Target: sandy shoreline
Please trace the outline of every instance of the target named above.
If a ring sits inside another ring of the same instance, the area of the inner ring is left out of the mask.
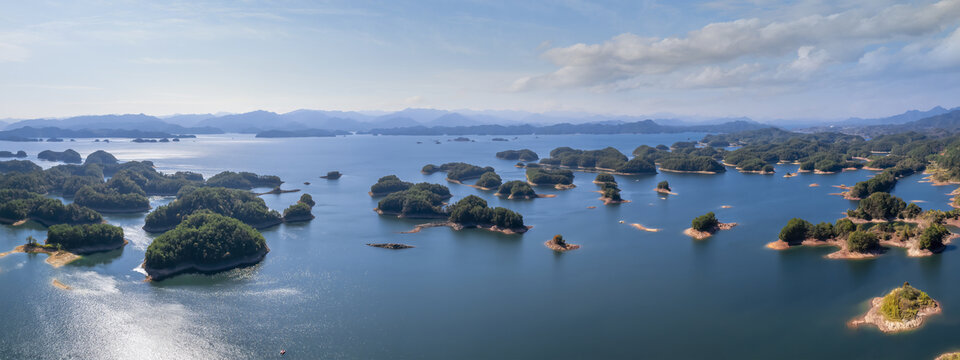
[[[701,174],[705,174],[714,175],[719,174],[719,172],[703,171],[689,171],[677,170],[665,169],[661,167],[659,170],[669,172],[676,173],[680,173]]]
[[[548,248],[554,251],[560,252],[564,252],[578,249],[582,246],[575,244],[565,244],[565,246],[562,246],[552,241],[554,240],[549,240],[543,243]]]
[[[65,284],[64,284],[57,279],[52,279],[51,283],[53,286],[63,290],[70,290],[73,289],[69,286]]]
[[[502,229],[496,226],[476,224],[460,224],[447,221],[448,222],[436,222],[416,225],[411,231],[399,232],[402,234],[406,234],[417,233],[427,228],[440,227],[449,227],[455,231],[459,231],[468,228],[476,228],[506,234],[522,234],[533,228],[533,226],[527,226],[521,229]]]
[[[571,189],[576,188],[576,185],[571,183],[566,185],[562,184],[549,185],[547,184],[537,184],[532,182],[528,180],[527,183],[532,186],[552,186],[557,190],[567,190]]]
[[[738,225],[737,223],[719,223],[716,227],[708,231],[699,231],[692,228],[688,228],[684,230],[684,234],[693,238],[697,240],[703,240],[709,238],[717,232],[723,230],[728,230]]]
[[[604,205],[614,205],[619,204],[628,203],[632,202],[630,200],[622,199],[618,201],[613,200],[609,198],[601,197],[600,196],[599,200],[603,201]]]
[[[395,216],[398,218],[423,219],[445,219],[449,216],[440,214],[434,215],[430,215],[422,214],[424,215],[403,216],[400,212],[386,211],[380,210],[379,208],[375,208],[372,210],[380,215]]]
[[[529,196],[515,197],[512,195],[507,196],[505,197],[509,200],[529,200],[537,198],[553,198],[557,196],[554,194],[537,194],[533,197]],[[504,197],[504,194],[498,192],[493,195],[499,197]]]
[[[42,246],[35,246],[21,245],[8,252],[0,253],[0,258],[1,258],[14,253],[18,253],[47,254],[48,256],[45,262],[53,267],[58,268],[70,263],[80,258],[80,256],[76,254],[67,251],[47,248]]]
[[[670,190],[655,188],[654,191],[662,194],[677,195],[679,194],[674,192],[673,192]]]
[[[657,232],[661,231],[661,229],[651,228],[646,227],[638,223],[632,223],[629,225],[639,230],[650,232]]]

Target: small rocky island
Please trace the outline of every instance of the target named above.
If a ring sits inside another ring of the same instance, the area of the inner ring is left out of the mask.
[[[190,272],[212,273],[255,264],[261,261],[269,251],[262,234],[250,226],[236,219],[216,214],[207,210],[201,210],[187,217],[175,228],[157,237],[147,248],[143,268],[148,276],[148,280],[158,281],[178,274]]]
[[[563,238],[563,236],[558,234],[554,236],[551,240],[546,241],[544,244],[546,247],[558,252],[563,252],[571,250],[579,249],[581,245],[571,244],[567,243]]]
[[[655,191],[662,194],[677,195],[676,193],[672,192],[672,190],[668,182],[669,181],[662,181],[657,184]]]
[[[720,223],[716,218],[714,212],[709,212],[705,214],[694,218],[691,223],[691,228],[684,230],[684,234],[692,237],[697,240],[702,240],[710,237],[718,231],[723,230],[728,230],[736,226],[736,223]]]
[[[300,222],[309,221],[315,218],[312,212],[312,208],[316,205],[310,194],[302,194],[298,202],[285,209],[283,213],[283,221],[288,223],[293,222]]]
[[[867,324],[877,326],[883,333],[895,333],[917,329],[922,325],[926,317],[941,313],[941,308],[939,303],[931,298],[924,292],[905,283],[902,287],[896,288],[882,298],[878,297],[871,300],[871,307],[866,314],[850,321],[847,325],[854,327]]]
[[[603,201],[604,205],[608,205],[626,203],[631,201],[623,199],[620,194],[621,191],[618,186],[617,182],[614,180],[600,183],[601,187],[600,191],[601,195],[600,200]]]
[[[334,180],[338,179],[343,175],[338,171],[330,171],[325,175],[319,177],[321,178],[330,180]]]

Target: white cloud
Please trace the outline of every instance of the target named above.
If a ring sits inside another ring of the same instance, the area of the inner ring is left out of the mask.
[[[21,62],[26,60],[29,56],[30,52],[25,48],[19,45],[8,43],[4,43],[0,42],[0,62]]]
[[[812,15],[778,21],[767,21],[755,18],[709,24],[682,37],[655,38],[625,33],[598,44],[577,44],[543,51],[542,57],[558,66],[557,70],[551,73],[521,78],[514,83],[514,90],[561,87],[605,87],[636,78],[676,73],[699,74],[689,78],[695,80],[722,77],[717,66],[732,63],[735,70],[743,63],[760,61],[778,63],[771,77],[791,77],[803,79],[824,68],[832,62],[854,62],[862,58],[868,46],[873,45],[917,40],[936,35],[960,22],[960,0],[944,0],[936,3],[919,6],[896,4],[877,10],[854,9],[827,15]],[[951,47],[952,42],[943,46],[942,57],[949,60],[957,54],[957,46]],[[788,55],[795,52],[798,58],[789,59]],[[707,80],[704,84],[715,83]]]
[[[178,58],[152,57],[145,57],[137,59],[131,61],[140,64],[147,64],[152,65],[156,64],[163,65],[203,65],[214,64],[215,61],[204,59]]]

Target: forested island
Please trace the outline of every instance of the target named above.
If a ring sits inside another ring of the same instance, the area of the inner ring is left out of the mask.
[[[68,149],[61,152],[58,152],[50,150],[46,150],[42,151],[37,155],[38,159],[43,160],[56,162],[73,163],[77,164],[82,163],[82,159],[81,155],[77,152],[71,149]]]
[[[371,186],[370,191],[368,194],[373,197],[384,196],[392,193],[406,190],[413,186],[413,183],[402,181],[395,175],[387,175],[378,179],[377,183]]]
[[[837,220],[835,224],[824,222],[814,225],[805,220],[797,218],[791,219],[781,231],[778,240],[767,245],[770,248],[780,250],[799,245],[810,246],[831,246],[839,248],[838,252],[831,253],[826,257],[837,259],[859,259],[876,257],[885,253],[882,245],[907,249],[908,256],[928,256],[941,252],[954,236],[943,225],[949,219],[957,219],[960,215],[960,210],[945,212],[937,210],[922,211],[920,207],[912,203],[908,205],[901,199],[886,193],[875,193],[860,201],[857,208],[847,212],[848,217]]]
[[[14,153],[10,151],[0,151],[0,158],[25,158],[28,156],[25,151],[21,150]]]
[[[467,180],[479,178],[486,173],[495,173],[495,169],[491,167],[482,167],[470,164],[459,162],[454,162],[452,163],[448,163],[438,166],[431,164],[424,166],[421,170],[421,172],[428,175],[438,172],[445,172],[448,180],[459,183]]]
[[[177,195],[177,199],[166,205],[160,206],[146,216],[143,229],[149,232],[163,232],[174,228],[185,218],[195,212],[206,209],[228,217],[235,218],[255,228],[265,228],[282,223],[282,218],[278,212],[267,207],[262,199],[249,191],[216,187],[188,188]]]
[[[496,154],[496,158],[506,160],[534,161],[538,161],[539,157],[537,153],[529,149],[522,149],[520,150],[509,150],[498,152]]]
[[[316,204],[311,195],[309,194],[302,194],[298,202],[285,209],[283,213],[283,222],[297,222],[310,221],[316,217],[312,214],[312,209]]]
[[[610,147],[599,150],[583,150],[566,147],[559,147],[551,151],[548,158],[541,159],[539,163],[541,167],[562,167],[586,171],[596,171],[616,173],[626,175],[649,174],[656,174],[656,169],[654,164],[642,158],[629,159],[617,149]]]
[[[695,218],[691,222],[691,228],[686,229],[683,233],[697,240],[703,240],[710,237],[718,231],[731,229],[737,225],[737,223],[720,223],[713,212],[709,212]]]
[[[443,208],[444,201],[452,196],[448,188],[444,185],[425,183],[420,183],[412,185],[406,189],[390,193],[380,200],[376,209],[374,209],[378,214],[385,215],[396,215],[397,217],[412,218],[446,218],[449,216]]]
[[[107,224],[93,224],[75,225],[59,224],[48,227],[47,237],[45,244],[51,246],[77,254],[86,254],[114,250],[123,247],[126,243],[124,237],[123,228]]]
[[[872,298],[871,307],[867,313],[851,321],[847,324],[854,327],[867,324],[877,326],[883,333],[894,333],[912,330],[919,328],[927,317],[941,313],[941,305],[924,292],[913,287],[905,282],[902,287],[897,288],[882,297]]]
[[[600,200],[604,202],[604,205],[608,205],[626,203],[631,201],[622,199],[620,192],[621,192],[615,179],[612,175],[606,174],[598,174],[597,180],[593,181],[602,187],[600,191],[601,195]],[[610,177],[601,177],[601,175],[606,175]]]
[[[573,180],[574,176],[572,171],[563,169],[548,169],[535,167],[526,169],[526,179],[529,184],[535,186],[552,186],[559,190],[571,189],[575,187]]]
[[[506,197],[510,200],[523,200],[544,197],[555,197],[555,195],[537,194],[530,184],[526,182],[517,180],[513,180],[503,184],[498,187],[497,192],[493,195],[500,197]]]
[[[418,232],[425,228],[436,227],[449,227],[455,230],[459,230],[467,228],[478,228],[508,234],[518,234],[523,233],[532,228],[524,224],[522,215],[502,207],[491,208],[487,206],[487,201],[474,195],[470,195],[447,207],[442,212],[447,215],[447,221],[419,225],[413,230],[406,233],[413,233]]]
[[[208,273],[222,271],[242,266],[255,264],[261,261],[269,251],[263,236],[255,229],[239,220],[214,213],[208,210],[200,210],[184,218],[175,228],[160,235],[147,248],[143,265],[149,280],[158,281],[184,272],[197,272]]]
[[[25,190],[2,188],[0,192],[0,222],[8,224],[19,224],[27,220],[32,220],[47,226],[62,224],[69,224],[73,225],[102,223],[103,219],[100,214],[91,209],[74,204],[64,205],[60,200],[43,197],[42,195]]]

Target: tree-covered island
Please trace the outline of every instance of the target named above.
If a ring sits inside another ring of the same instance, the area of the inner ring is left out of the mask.
[[[573,183],[574,175],[572,171],[564,169],[550,169],[537,167],[535,168],[526,168],[526,179],[529,184],[535,186],[552,186],[559,190],[570,189],[576,187]]]
[[[295,222],[310,221],[316,217],[312,214],[312,209],[316,204],[311,195],[309,194],[302,194],[298,202],[285,209],[283,213],[283,222]]]
[[[536,161],[540,159],[537,153],[529,149],[523,149],[519,150],[508,150],[495,153],[498,159],[508,160],[531,161]]]
[[[556,195],[537,194],[531,185],[526,182],[518,180],[514,180],[505,183],[499,186],[496,193],[493,195],[500,197],[505,197],[510,200],[523,200],[532,199],[540,197],[553,197]]]
[[[441,210],[446,215],[447,221],[424,224],[419,225],[413,230],[406,233],[415,233],[425,228],[436,227],[449,227],[455,230],[459,230],[467,228],[478,228],[508,234],[518,234],[526,232],[532,227],[524,225],[523,217],[519,214],[503,207],[489,208],[485,200],[472,194]]]
[[[37,155],[38,159],[43,160],[55,162],[59,162],[80,164],[83,161],[81,155],[77,152],[71,149],[68,149],[61,152],[58,152],[50,150],[46,150],[42,151]]]
[[[877,326],[883,333],[894,333],[912,330],[919,328],[927,317],[941,313],[941,305],[924,292],[913,287],[908,283],[904,283],[902,287],[896,288],[884,296],[871,299],[871,307],[866,314],[850,321],[847,325],[854,327],[867,324]]]
[[[439,184],[422,183],[418,183],[405,190],[391,193],[379,201],[375,210],[378,214],[385,215],[396,215],[397,217],[412,218],[447,218],[448,214],[443,209],[444,201],[452,196],[447,187]]]
[[[583,150],[566,147],[560,147],[550,151],[550,157],[539,160],[539,166],[547,168],[566,168],[583,171],[594,171],[615,173],[625,175],[656,174],[656,168],[653,163],[640,157],[629,159],[617,149],[610,147],[599,150]]]
[[[264,200],[258,197],[250,191],[215,187],[187,188],[179,194],[176,200],[166,205],[160,206],[147,215],[143,229],[149,232],[163,232],[174,228],[185,218],[195,212],[206,209],[218,214],[235,218],[255,228],[265,228],[282,223],[282,218],[278,212],[270,209],[266,206]]]
[[[713,212],[709,212],[695,218],[691,222],[691,228],[686,229],[683,233],[697,240],[702,240],[710,237],[718,231],[731,229],[737,225],[737,223],[720,223]]]
[[[479,178],[486,173],[495,173],[495,169],[491,167],[482,167],[470,164],[459,162],[454,162],[452,163],[448,163],[438,166],[431,164],[424,166],[421,170],[421,172],[428,175],[438,172],[445,172],[447,176],[447,180],[456,183],[461,183],[467,180]]]
[[[833,224],[824,222],[814,225],[802,219],[797,218],[791,219],[781,231],[778,240],[769,244],[769,248],[780,250],[799,245],[810,246],[833,246],[840,249],[826,257],[837,259],[854,259],[871,258],[883,254],[885,250],[883,246],[905,248],[909,256],[929,256],[944,250],[947,243],[955,236],[948,231],[944,225],[947,220],[960,218],[960,211],[954,210],[947,212],[936,210],[924,211],[914,204],[907,205],[900,199],[885,193],[875,193],[861,201],[857,209],[848,211],[848,217],[839,219]]]
[[[61,224],[48,227],[47,237],[45,244],[51,246],[77,254],[86,254],[98,252],[109,251],[121,248],[126,244],[124,237],[123,228],[107,224],[93,224],[73,225]]]
[[[192,272],[212,273],[232,269],[237,267],[255,264],[261,261],[269,251],[263,236],[252,227],[236,219],[214,213],[208,210],[200,210],[186,217],[173,229],[157,237],[147,249],[143,266],[150,280],[158,281],[181,273]]]

